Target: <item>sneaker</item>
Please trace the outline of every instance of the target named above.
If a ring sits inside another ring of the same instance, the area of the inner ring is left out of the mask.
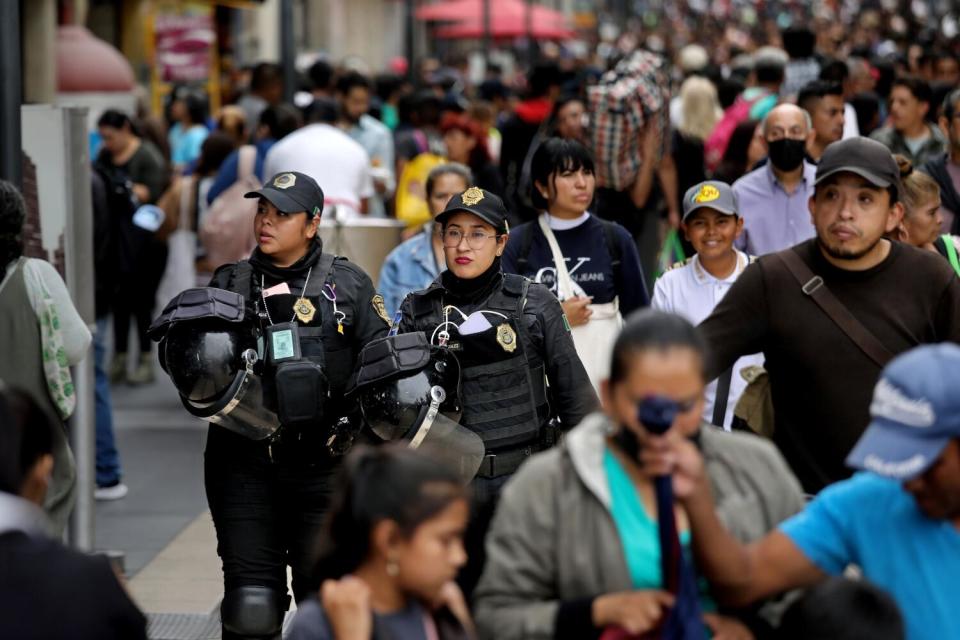
[[[127,357],[126,353],[116,353],[114,356],[110,366],[109,376],[112,383],[121,383],[126,381],[127,377]]]
[[[105,501],[118,500],[124,498],[128,492],[128,487],[121,482],[116,482],[118,483],[108,486],[98,487],[95,489],[94,496],[96,500]]]
[[[155,379],[152,355],[150,352],[141,354],[139,363],[134,371],[128,375],[127,380],[129,384],[139,385],[152,383]]]

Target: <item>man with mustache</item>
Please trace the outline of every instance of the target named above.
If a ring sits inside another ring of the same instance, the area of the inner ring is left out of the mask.
[[[773,439],[808,493],[849,476],[843,461],[867,425],[871,394],[883,360],[923,343],[960,340],[960,282],[938,255],[884,239],[883,235],[897,226],[903,214],[897,165],[889,151],[878,142],[857,136],[828,146],[816,171],[814,192],[808,203],[817,237],[776,254],[765,256],[745,270],[713,312],[700,326],[711,348],[707,365],[708,379],[716,378],[742,356],[763,351],[770,384],[774,417]],[[871,356],[821,308],[813,296],[821,286],[880,344]],[[797,266],[805,266],[809,274],[802,273]]]

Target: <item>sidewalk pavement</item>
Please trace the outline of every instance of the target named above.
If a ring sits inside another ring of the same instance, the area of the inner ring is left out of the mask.
[[[122,500],[97,502],[95,520],[95,546],[98,551],[118,551],[124,553],[124,568],[131,596],[148,618],[148,635],[153,640],[212,640],[220,637],[219,605],[222,597],[221,563],[216,553],[215,530],[207,508],[203,479],[203,452],[206,439],[207,423],[193,417],[183,408],[168,377],[156,366],[156,382],[144,386],[113,385],[112,390],[115,435],[120,456],[124,482],[130,490]],[[288,611],[285,628],[292,617]]]
[[[137,387],[115,384],[112,389],[115,431],[123,472],[123,482],[129,486],[129,494],[122,500],[96,502],[95,537],[97,551],[122,551],[128,588],[135,602],[148,616],[150,637],[159,640],[198,640],[219,637],[220,631],[217,611],[222,592],[222,580],[214,530],[207,509],[203,483],[203,454],[207,424],[192,417],[183,409],[167,376],[157,367],[156,383]]]

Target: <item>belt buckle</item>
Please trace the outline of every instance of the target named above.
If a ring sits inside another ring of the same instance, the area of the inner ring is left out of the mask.
[[[802,289],[803,293],[808,296],[812,296],[814,292],[824,285],[824,282],[821,276],[816,275],[803,285]]]
[[[488,478],[492,478],[496,477],[495,473],[496,463],[497,454],[486,454],[484,462],[484,466],[489,468],[485,469]]]

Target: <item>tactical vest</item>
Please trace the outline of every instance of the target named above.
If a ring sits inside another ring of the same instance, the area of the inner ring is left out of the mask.
[[[493,327],[477,334],[460,335],[456,328],[450,328],[450,345],[461,363],[461,401],[463,408],[462,424],[481,436],[488,452],[521,447],[539,440],[542,427],[550,417],[543,363],[532,368],[530,358],[533,345],[522,317],[530,281],[516,274],[504,274],[502,284],[477,310],[497,312],[507,316],[507,321],[495,314],[484,314]],[[416,326],[425,328],[429,339],[434,328],[444,321],[442,289],[438,288],[412,297],[412,310]]]
[[[303,396],[318,393],[307,379],[306,385],[292,390],[301,406],[315,400],[317,409],[323,416],[321,422],[328,425],[332,418],[325,409],[331,396],[330,381],[334,381],[339,389],[341,385],[336,375],[331,375],[331,368],[337,372],[352,369],[352,358],[347,357],[348,362],[338,362],[345,357],[339,352],[328,358],[324,345],[323,331],[326,324],[334,318],[333,305],[324,294],[324,285],[332,283],[333,267],[339,257],[323,252],[313,268],[314,272],[301,296],[317,301],[316,312],[320,320],[308,326],[297,323],[302,359],[318,366],[324,372],[323,389],[317,398],[307,398]],[[254,267],[244,259],[236,263],[229,277],[227,288],[244,296],[245,300],[257,310],[261,310],[265,305],[262,299],[261,283],[256,281]],[[296,414],[309,415],[309,405],[302,410],[288,411],[293,404],[283,398],[292,392],[285,386],[269,384],[264,387],[265,404],[278,406],[278,414],[292,416],[282,422],[287,426],[306,427],[311,420],[297,419]],[[305,376],[298,376],[294,378],[303,380]]]

